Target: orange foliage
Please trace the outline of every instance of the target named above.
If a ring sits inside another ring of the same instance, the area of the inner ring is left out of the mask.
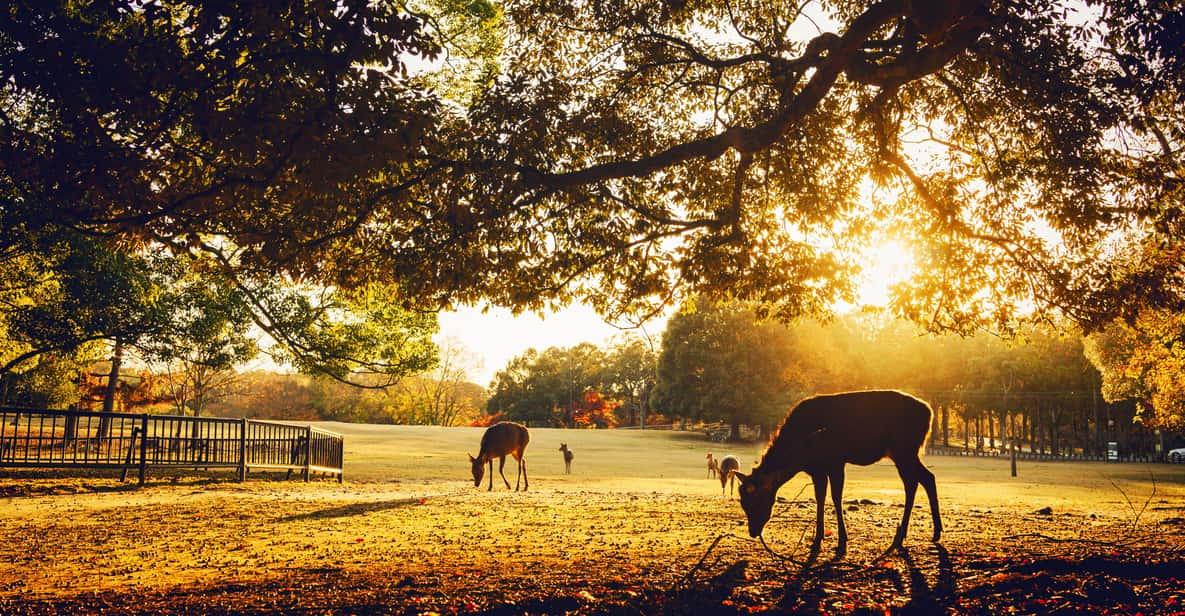
[[[576,404],[572,415],[574,423],[578,426],[583,427],[594,426],[600,428],[611,428],[616,426],[618,420],[613,411],[623,403],[617,399],[605,398],[596,388],[590,388],[584,392],[581,400]]]
[[[504,412],[498,412],[491,415],[487,415],[483,417],[480,417],[467,424],[471,427],[487,427],[502,420],[504,416]]]

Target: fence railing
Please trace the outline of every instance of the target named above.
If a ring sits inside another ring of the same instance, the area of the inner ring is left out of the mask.
[[[1153,463],[1170,461],[1161,456],[1146,454],[1122,454],[1114,456],[1098,455],[1089,455],[1078,453],[1065,453],[1057,454],[1017,450],[1016,455],[1017,459],[1025,461],[1047,461],[1051,462],[1064,461],[1136,462]],[[1010,458],[1012,454],[1008,449],[1004,448],[993,449],[989,448],[981,450],[968,448],[946,447],[932,447],[928,445],[924,452],[928,455],[959,457]]]
[[[240,481],[252,470],[287,470],[289,475],[298,471],[307,482],[312,472],[335,474],[341,481],[343,465],[343,439],[341,435],[314,427],[256,420],[0,407],[0,467],[50,467],[121,468],[125,479],[128,472],[135,469],[142,485],[149,469],[174,468],[224,468],[237,470]]]

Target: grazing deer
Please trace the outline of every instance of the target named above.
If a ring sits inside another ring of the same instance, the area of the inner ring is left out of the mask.
[[[566,474],[571,474],[571,463],[574,457],[573,453],[565,443],[561,443],[559,450],[562,454],[565,465],[565,470]]]
[[[729,495],[733,493],[735,481],[733,478],[739,469],[739,461],[734,455],[728,455],[721,459],[719,466],[719,476],[722,486],[722,495],[724,494],[725,486],[729,486]]]
[[[838,554],[845,553],[847,537],[843,516],[842,497],[845,464],[869,465],[887,457],[895,462],[905,490],[905,509],[891,548],[901,548],[907,532],[917,487],[920,482],[928,494],[933,526],[933,541],[939,541],[942,531],[934,474],[920,462],[919,452],[929,433],[932,411],[928,404],[909,395],[895,391],[862,391],[812,397],[801,401],[786,418],[750,475],[739,473],[741,505],[747,516],[750,536],[759,537],[770,517],[777,490],[801,470],[812,478],[816,501],[816,524],[812,551],[818,551],[823,534],[823,515],[825,494],[829,480],[838,522]]]
[[[515,422],[499,422],[487,428],[481,440],[479,453],[476,458],[469,454],[475,487],[480,487],[487,462],[490,467],[490,476],[488,490],[492,490],[493,458],[499,458],[499,472],[509,490],[510,486],[503,472],[506,455],[513,455],[518,464],[518,476],[516,480],[515,491],[519,491],[519,480],[523,480],[523,491],[527,490],[529,486],[523,455],[530,438],[527,428]]]

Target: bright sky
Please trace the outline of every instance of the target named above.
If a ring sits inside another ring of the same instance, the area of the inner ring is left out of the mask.
[[[484,387],[489,385],[495,373],[503,368],[514,357],[533,347],[540,351],[553,346],[570,347],[583,342],[602,344],[625,331],[608,324],[591,309],[582,305],[576,305],[542,318],[532,313],[515,316],[505,309],[491,309],[485,313],[476,308],[467,308],[454,312],[439,314],[440,341],[451,337],[476,357],[480,365],[472,368],[469,380]],[[914,259],[907,247],[895,240],[886,240],[870,249],[866,257],[869,264],[860,285],[858,305],[883,305],[887,300],[890,286],[909,277],[914,267]],[[645,324],[645,332],[657,341],[665,329],[666,317]]]
[[[464,308],[459,311],[439,314],[440,338],[455,338],[466,349],[475,355],[481,365],[473,368],[470,381],[487,387],[496,372],[500,370],[513,358],[531,348],[541,351],[550,347],[571,347],[583,342],[600,344],[626,331],[608,324],[591,309],[582,305],[575,305],[542,318],[532,313],[515,316],[507,309],[491,309],[483,314],[479,308]],[[652,336],[660,335],[665,326],[665,320],[646,324],[646,331]]]

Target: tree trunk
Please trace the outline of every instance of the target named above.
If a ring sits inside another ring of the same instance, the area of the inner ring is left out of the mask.
[[[735,414],[731,417],[730,426],[730,433],[728,439],[731,442],[738,442],[741,440],[740,429],[739,416]]]
[[[112,357],[110,370],[102,408],[103,413],[110,413],[114,411],[115,396],[119,381],[123,350],[123,340],[116,338]],[[100,419],[97,438],[106,439],[109,435],[111,421],[109,416],[104,415]]]
[[[949,412],[948,405],[944,405],[941,407],[942,437],[943,447],[950,447],[949,435],[950,437],[949,422]]]
[[[113,412],[114,408],[115,395],[118,385],[121,367],[123,350],[122,341],[116,338],[107,385],[105,393],[102,411],[108,413]]]

